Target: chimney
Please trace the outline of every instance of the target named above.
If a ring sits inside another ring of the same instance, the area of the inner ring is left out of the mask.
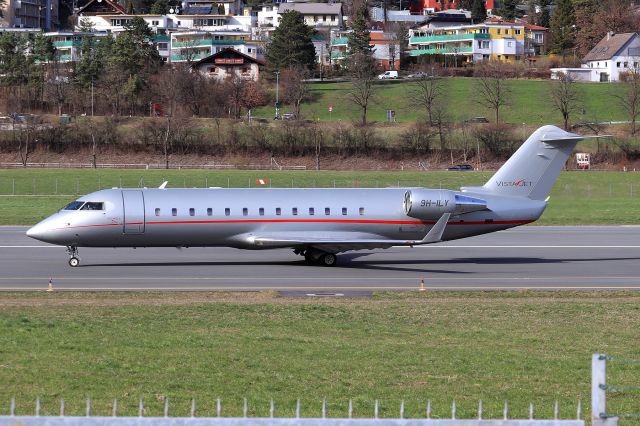
[[[614,34],[616,33],[612,31],[608,31],[610,32],[607,32],[607,40],[610,40],[612,36],[616,35]]]

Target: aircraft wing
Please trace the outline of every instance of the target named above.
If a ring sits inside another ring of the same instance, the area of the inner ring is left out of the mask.
[[[351,232],[335,231],[307,233],[303,232],[271,233],[256,234],[248,237],[249,241],[258,246],[270,247],[285,247],[312,246],[326,251],[335,253],[349,250],[383,248],[388,248],[392,246],[408,246],[428,244],[440,242],[451,213],[445,213],[421,240],[398,240],[384,239],[377,235],[357,232]]]

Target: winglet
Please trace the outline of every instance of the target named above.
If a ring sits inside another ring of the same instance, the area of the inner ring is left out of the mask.
[[[444,213],[438,221],[434,225],[425,236],[422,240],[416,243],[416,245],[428,244],[433,243],[440,242],[445,229],[448,223],[451,213]]]
[[[159,189],[165,189],[168,183],[168,181],[164,181],[159,187]]]

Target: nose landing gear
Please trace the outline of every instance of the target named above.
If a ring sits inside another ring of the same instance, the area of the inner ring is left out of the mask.
[[[67,246],[67,253],[69,254],[70,258],[68,262],[71,267],[76,267],[80,264],[80,260],[78,256],[79,256],[78,249],[76,246]]]

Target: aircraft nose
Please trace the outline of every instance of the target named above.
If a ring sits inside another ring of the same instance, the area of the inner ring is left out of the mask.
[[[36,240],[41,240],[43,239],[45,234],[46,234],[46,229],[40,224],[38,224],[34,226],[27,230],[26,235],[31,238],[38,239]]]

